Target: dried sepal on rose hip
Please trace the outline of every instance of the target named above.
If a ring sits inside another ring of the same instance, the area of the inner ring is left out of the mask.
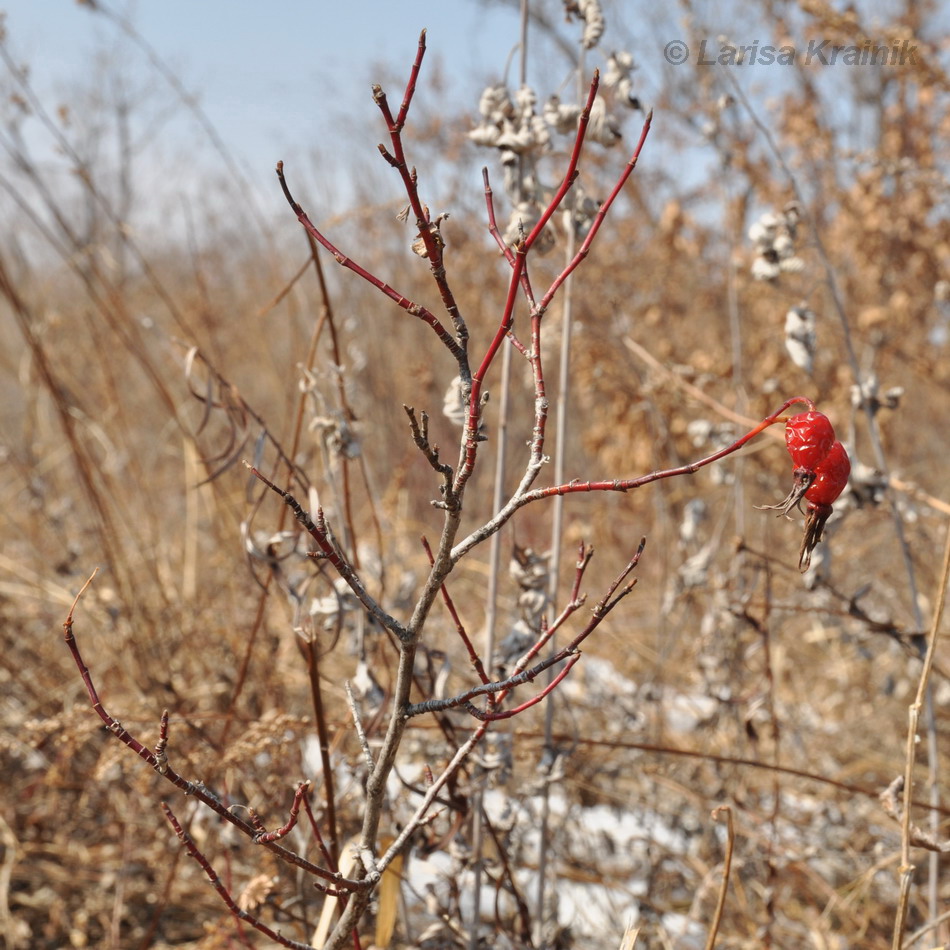
[[[793,486],[787,497],[778,505],[762,507],[776,510],[787,516],[793,507],[801,509],[801,501],[807,501],[805,531],[800,552],[799,568],[803,572],[808,569],[812,552],[821,539],[824,526],[832,511],[832,504],[846,487],[850,470],[850,462],[844,446],[836,440],[833,427],[828,417],[813,409],[793,416],[786,421],[785,441],[793,466]]]

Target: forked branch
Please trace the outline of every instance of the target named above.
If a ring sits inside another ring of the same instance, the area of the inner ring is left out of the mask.
[[[390,630],[401,639],[406,639],[408,635],[406,629],[394,618],[382,610],[378,602],[369,594],[356,572],[332,540],[322,510],[318,508],[316,522],[290,492],[283,490],[268,479],[256,468],[245,462],[246,466],[256,478],[281,497],[292,511],[296,519],[316,542],[318,550],[315,555],[324,558],[331,563],[369,613],[385,628]]]
[[[780,421],[784,412],[795,403],[804,403],[812,407],[814,403],[806,397],[797,396],[787,400],[775,411],[730,445],[698,461],[666,470],[659,470],[635,478],[592,481],[573,480],[567,483],[530,490],[526,484],[529,478],[523,478],[522,483],[504,506],[495,516],[456,545],[452,550],[453,562],[465,556],[467,552],[503,527],[516,511],[533,502],[559,495],[608,491],[627,492],[662,479],[693,473],[734,453],[770,426]]]
[[[416,57],[411,69],[402,104],[397,117],[393,118],[385,93],[379,85],[373,86],[373,97],[382,114],[390,135],[392,153],[388,152],[381,144],[379,148],[384,157],[400,174],[417,227],[418,233],[444,306],[452,321],[460,348],[463,352],[467,351],[469,333],[449,284],[443,261],[444,242],[440,232],[440,219],[432,222],[428,207],[420,200],[416,170],[408,168],[402,140],[402,132],[407,118],[426,48],[426,30],[421,30]],[[468,368],[460,363],[460,369],[463,381],[467,382]]]
[[[184,829],[167,804],[163,802],[161,806],[166,817],[188,853],[204,871],[213,887],[234,917],[248,924],[281,946],[299,950],[309,950],[311,944],[305,944],[285,937],[265,924],[255,916],[241,908],[224,885],[207,858]]]
[[[73,616],[79,600],[90,585],[97,572],[94,572],[79,591],[63,625],[65,641],[76,663],[85,686],[93,709],[110,732],[164,778],[187,795],[195,798],[252,840],[257,840],[258,829],[232,812],[222,801],[200,782],[192,782],[179,775],[169,764],[167,755],[168,733],[168,712],[162,714],[159,740],[153,753],[108,713],[102,704],[90,672],[82,657],[73,630]],[[344,879],[341,875],[316,865],[290,850],[278,844],[276,840],[258,840],[260,844],[285,862],[329,883],[341,891],[355,891],[365,886],[361,881]]]
[[[484,715],[477,717],[484,720],[459,748],[449,763],[428,787],[422,801],[407,824],[376,864],[381,873],[403,849],[424,820],[440,791],[462,766],[488,732],[492,719],[505,717]],[[642,538],[639,546],[631,560],[611,584],[604,596],[594,608],[592,618],[579,634],[557,654],[557,661],[568,658],[570,668],[578,660],[578,646],[593,632],[616,605],[634,589],[634,583],[628,583],[617,593],[618,589],[637,565],[644,549],[645,542]],[[569,608],[576,609],[583,600],[578,593],[579,582],[590,558],[586,548],[581,554],[577,567],[578,574]],[[537,643],[515,666],[512,676],[522,673],[540,648]],[[527,708],[545,697],[534,697],[516,710],[507,711],[510,716]],[[510,689],[502,689],[494,698],[495,706],[501,706],[508,694]],[[561,682],[569,670],[562,670],[553,687]]]
[[[392,300],[409,314],[418,318],[430,326],[461,367],[467,366],[467,358],[463,347],[457,342],[433,313],[425,307],[410,300],[398,292],[388,284],[345,255],[327,238],[318,230],[302,207],[295,201],[286,182],[283,170],[283,162],[279,161],[276,167],[278,178],[285,197],[305,230],[322,246],[331,253],[338,263],[357,274]]]

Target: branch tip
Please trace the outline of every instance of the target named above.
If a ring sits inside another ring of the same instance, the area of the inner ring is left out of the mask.
[[[77,606],[79,601],[93,581],[99,571],[99,567],[96,567],[80,589],[75,598],[70,608],[67,618],[66,625],[71,627],[72,623],[73,614]]]

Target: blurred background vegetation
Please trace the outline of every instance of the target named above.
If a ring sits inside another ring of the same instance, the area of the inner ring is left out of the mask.
[[[730,803],[739,837],[719,946],[872,948],[889,944],[896,904],[900,833],[876,797],[903,769],[908,705],[913,699],[947,531],[950,386],[950,237],[945,13],[932,4],[870,4],[864,9],[806,0],[707,14],[693,5],[606,4],[608,34],[582,61],[588,75],[614,47],[633,53],[635,95],[655,110],[654,130],[636,172],[575,280],[567,477],[631,477],[709,455],[796,393],[813,397],[847,442],[856,476],[831,523],[818,567],[803,579],[796,566],[801,526],[754,509],[784,496],[791,479],[782,443],[766,436],[721,465],[622,495],[573,496],[565,505],[563,579],[581,539],[597,546],[584,586],[594,602],[646,535],[638,588],[600,629],[555,706],[552,749],[560,758],[551,851],[561,923],[544,934],[546,946],[617,946],[628,918],[638,920],[641,947],[702,947],[722,871],[723,835],[709,810]],[[102,731],[61,637],[61,623],[79,587],[97,565],[101,572],[78,612],[76,629],[108,710],[149,743],[167,707],[176,769],[261,812],[272,826],[284,820],[293,782],[315,774],[310,686],[295,634],[302,585],[321,632],[335,759],[344,771],[359,758],[339,684],[368,671],[385,693],[393,654],[379,633],[358,634],[326,574],[304,575],[286,514],[249,484],[242,457],[275,471],[292,458],[303,498],[319,498],[390,610],[404,610],[425,572],[419,534],[437,532],[434,479],[409,437],[402,404],[429,410],[441,445],[454,446],[458,430],[439,412],[454,371],[429,331],[324,255],[325,298],[304,236],[272,180],[252,181],[212,133],[214,123],[108,10],[88,3],[113,51],[56,99],[37,95],[11,33],[4,37],[0,116],[0,451],[3,464],[0,569],[2,840],[0,925],[7,947],[254,947],[179,848],[157,806],[170,789]],[[508,272],[487,232],[480,166],[487,163],[503,205],[498,159],[470,142],[478,107],[442,100],[446,65],[433,47],[405,138],[425,201],[452,216],[442,226],[450,277],[480,354],[500,316]],[[439,305],[424,262],[412,254],[398,180],[372,147],[385,133],[371,98],[287,171],[296,197],[342,250],[412,299]],[[258,881],[257,912],[306,941],[320,912],[319,896],[196,812],[190,829],[237,895]],[[897,67],[698,67],[694,59],[702,38],[713,44],[913,42],[920,62]],[[393,946],[465,946],[441,920],[464,918],[464,896],[447,889],[448,818],[418,848]],[[506,814],[494,814],[500,848],[532,865],[533,798],[545,749],[542,707],[498,730]],[[532,76],[539,97],[572,95],[580,29],[549,1],[531,5]],[[757,280],[750,226],[798,204],[793,267]],[[585,193],[603,199],[633,147],[641,116],[630,109],[618,147],[588,150],[581,164]],[[922,926],[950,896],[945,868],[916,851],[920,868],[907,931]],[[472,635],[484,625],[487,559],[479,548],[452,581]],[[532,383],[516,358],[509,433],[516,480],[532,414]],[[937,650],[929,769],[947,760],[948,654]],[[143,161],[169,115],[189,115],[195,130],[186,161]],[[468,496],[470,527],[490,515],[496,403],[489,403],[486,453]],[[551,512],[534,504],[505,529],[503,545],[547,549]],[[812,365],[790,358],[786,315],[796,307],[816,316]],[[524,946],[516,900],[484,909],[498,946]],[[449,617],[437,613],[428,645],[453,659],[453,689],[469,682]],[[441,733],[420,720],[405,767],[446,759]],[[563,267],[563,230],[534,268],[536,289]],[[501,583],[502,638],[516,625],[519,586],[508,576]],[[382,64],[391,103],[399,104],[409,61]],[[675,37],[691,46],[692,62],[664,66],[661,49]],[[501,49],[478,82],[516,81]],[[555,367],[562,321],[556,306],[547,321],[548,366]],[[559,141],[542,166],[553,184],[567,156]],[[359,798],[343,787],[343,825],[352,834]],[[130,58],[149,80],[141,89],[122,79]],[[927,795],[928,756],[921,753],[919,790]]]

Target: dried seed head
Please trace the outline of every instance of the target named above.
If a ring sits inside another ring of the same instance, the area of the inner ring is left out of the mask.
[[[606,25],[600,0],[564,0],[565,12],[569,21],[574,14],[584,20],[585,24],[582,36],[582,44],[585,49],[591,49],[596,46],[604,32]]]
[[[450,383],[444,395],[442,414],[456,426],[460,427],[464,426],[467,415],[467,405],[463,397],[461,376],[456,376]]]
[[[352,459],[358,458],[361,453],[361,443],[359,437],[351,423],[341,416],[314,417],[310,423],[308,429],[321,433],[327,449],[331,454],[341,458]]]
[[[872,372],[859,384],[851,385],[851,404],[856,409],[867,409],[875,416],[881,409],[897,409],[904,392],[903,386],[891,387],[881,393],[879,378]]]
[[[514,115],[514,108],[507,88],[504,84],[498,83],[485,88],[481,95],[478,108],[480,114],[492,124],[499,124],[503,119]]]
[[[587,134],[588,138],[603,146],[610,147],[617,144],[622,138],[619,121],[611,114],[607,110],[606,102],[602,96],[598,95],[592,104]]]
[[[600,208],[599,202],[588,196],[581,185],[576,185],[574,189],[574,197],[573,206],[564,212],[564,221],[565,229],[573,227],[575,237],[583,239],[589,231]]]
[[[611,52],[608,57],[602,80],[604,87],[616,89],[617,97],[630,108],[636,109],[640,107],[639,100],[633,94],[633,84],[632,73],[636,68],[631,54],[627,51]]]
[[[795,255],[795,241],[800,215],[798,206],[792,203],[781,214],[767,212],[751,225],[748,236],[755,248],[757,256],[753,262],[751,270],[754,279],[771,281],[777,279],[781,273],[798,273],[804,270],[804,261]]]
[[[557,95],[553,95],[547,100],[542,113],[545,120],[558,134],[569,134],[576,131],[578,118],[582,110],[580,105],[569,103],[562,103]]]
[[[549,562],[550,554],[540,554],[531,548],[522,548],[515,544],[509,567],[509,572],[512,578],[522,590],[544,590],[549,582],[550,569]]]
[[[798,307],[790,309],[786,315],[784,331],[786,349],[793,362],[811,376],[815,356],[817,339],[815,314],[803,304]]]

